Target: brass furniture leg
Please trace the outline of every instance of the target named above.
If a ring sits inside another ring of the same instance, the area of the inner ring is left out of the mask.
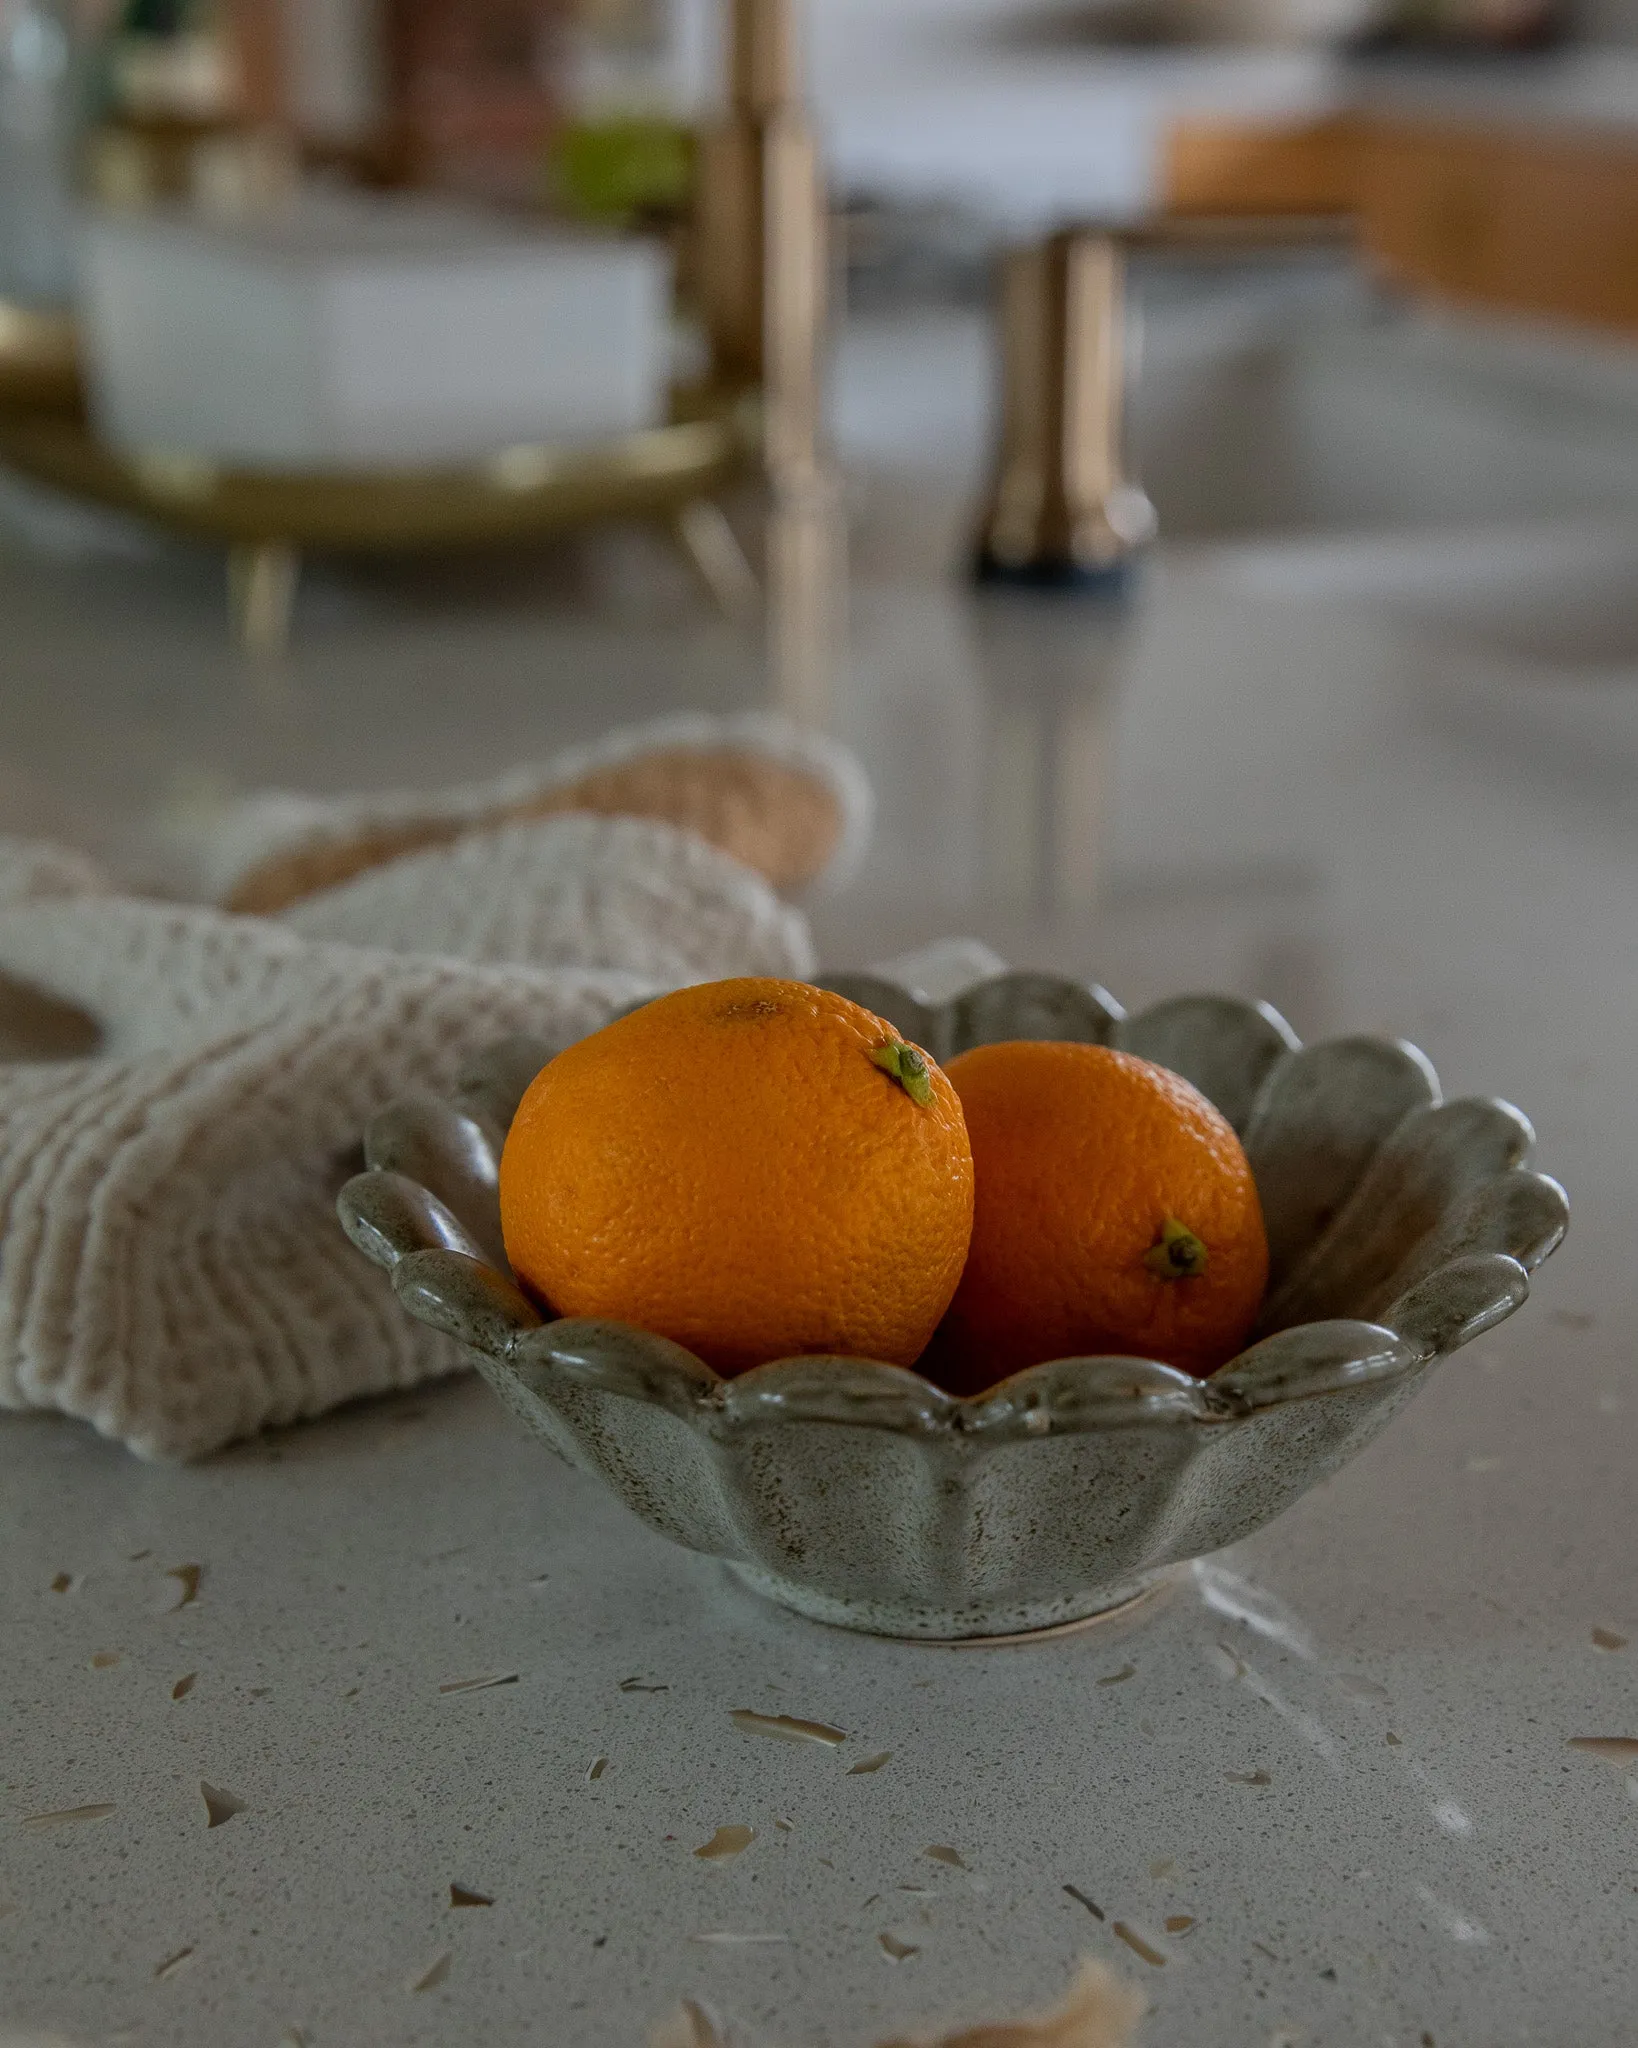
[[[728,0],[727,40],[730,58],[726,113],[701,139],[697,222],[699,290],[717,381],[760,393],[764,472],[769,496],[766,577],[767,657],[772,698],[791,717],[818,724],[828,716],[831,676],[840,644],[841,588],[845,562],[840,497],[821,448],[821,349],[826,307],[826,200],[817,144],[800,95],[793,0]]]
[[[728,65],[725,112],[700,134],[696,216],[699,301],[710,342],[713,379],[751,389],[790,372],[793,356],[809,359],[823,314],[823,198],[815,140],[800,94],[792,0],[725,0]]]
[[[769,494],[766,552],[768,673],[773,702],[797,723],[821,727],[831,723],[836,672],[844,641],[846,539],[840,487],[824,448],[822,432],[822,351],[826,314],[826,198],[815,139],[795,99],[770,135],[764,166],[762,361],[764,458]]]
[[[229,605],[235,640],[243,652],[258,657],[279,657],[287,651],[300,570],[300,555],[296,548],[282,541],[268,541],[235,545],[228,555]]]

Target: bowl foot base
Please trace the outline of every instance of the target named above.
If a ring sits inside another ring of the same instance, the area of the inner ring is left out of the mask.
[[[1017,1604],[1001,1602],[958,1609],[860,1598],[855,1601],[824,1594],[752,1565],[731,1561],[727,1567],[740,1581],[764,1597],[811,1620],[849,1630],[934,1645],[979,1647],[988,1644],[1014,1644],[1074,1632],[1127,1614],[1157,1594],[1174,1576],[1170,1568],[1151,1569],[1082,1593]]]

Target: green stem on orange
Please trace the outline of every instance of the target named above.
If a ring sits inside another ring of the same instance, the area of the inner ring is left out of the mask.
[[[914,1102],[923,1107],[930,1107],[934,1100],[929,1062],[919,1049],[907,1043],[895,1041],[870,1050],[869,1057],[873,1064],[897,1081]]]
[[[1162,1226],[1159,1240],[1144,1256],[1144,1264],[1150,1272],[1167,1281],[1198,1277],[1206,1271],[1208,1260],[1207,1248],[1201,1239],[1176,1219],[1167,1219]]]

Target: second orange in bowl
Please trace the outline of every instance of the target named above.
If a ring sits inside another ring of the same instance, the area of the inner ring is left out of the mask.
[[[924,1370],[955,1392],[974,1393],[1024,1367],[1056,1358],[1110,1355],[1153,1359],[1204,1378],[1237,1352],[1251,1332],[1266,1286],[1269,1254],[1256,1184],[1238,1138],[1218,1110],[1184,1078],[1150,1062],[1100,1045],[1015,1041],[978,1047],[951,1060],[948,1073],[961,1099],[975,1162],[976,1212],[969,1259],[950,1312]]]

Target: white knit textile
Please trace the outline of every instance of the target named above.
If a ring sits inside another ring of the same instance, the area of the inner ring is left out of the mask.
[[[176,833],[177,850],[188,866],[188,892],[210,901],[223,902],[249,874],[274,858],[340,844],[376,829],[432,821],[480,827],[499,811],[569,786],[596,772],[629,765],[654,752],[742,750],[807,773],[831,791],[841,824],[838,843],[816,887],[838,887],[854,873],[871,837],[875,793],[855,755],[832,739],[767,713],[729,714],[681,713],[616,730],[590,743],[562,751],[543,762],[525,764],[487,781],[436,791],[385,791],[337,798],[271,790],[248,795]]]
[[[279,921],[310,938],[541,967],[618,967],[667,986],[749,973],[807,979],[816,963],[806,921],[758,875],[691,832],[657,821],[567,813],[542,821],[474,833],[450,847],[404,856],[298,902],[281,913]]]
[[[0,973],[81,1008],[102,1024],[103,1042],[94,1058],[0,1064],[0,1406],[55,1408],[86,1419],[148,1459],[198,1456],[263,1427],[317,1414],[349,1398],[411,1384],[460,1366],[457,1348],[404,1315],[382,1280],[343,1239],[332,1208],[369,1118],[405,1092],[445,1089],[486,1042],[521,1031],[566,1044],[648,989],[630,974],[488,966],[314,941],[267,921],[108,897],[0,907]]]
[[[565,1044],[658,987],[743,973],[810,975],[814,956],[805,920],[758,875],[692,832],[657,821],[568,813],[532,823],[473,830],[449,846],[402,856],[291,906],[279,922],[122,898],[91,862],[65,848],[0,837],[0,981],[15,1033],[62,1029],[62,1011],[29,999],[30,990],[82,1011],[102,1032],[94,1055],[0,1061],[0,1407],[57,1407],[152,1458],[199,1456],[248,1433],[462,1367],[459,1348],[409,1318],[341,1234],[332,1206],[371,1115],[416,1089],[445,1090],[483,1045],[516,1032]],[[554,782],[663,746],[752,740],[811,765],[826,749],[754,719],[660,721],[553,763]],[[291,841],[291,820],[275,798],[248,806],[228,873]],[[306,827],[324,841],[361,823],[350,807],[313,802]],[[868,828],[868,787],[843,806],[851,832]],[[368,800],[369,822],[429,799]],[[480,817],[500,786],[456,795]]]

